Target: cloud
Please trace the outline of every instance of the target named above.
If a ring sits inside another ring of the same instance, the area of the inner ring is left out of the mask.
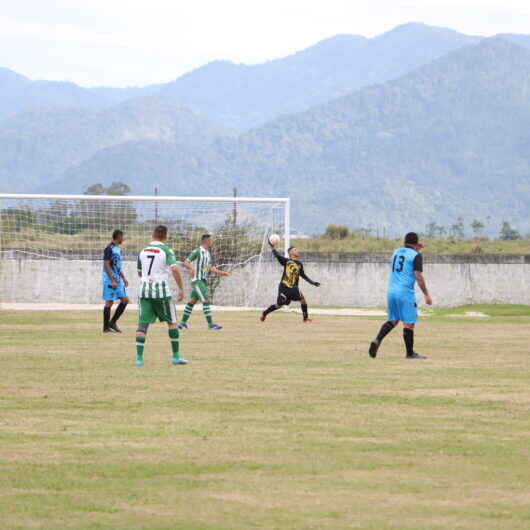
[[[410,20],[451,27],[462,32],[489,35],[500,32],[527,32],[530,25],[530,5],[520,0],[366,0],[269,0],[265,2],[254,0],[196,0],[187,3],[171,0],[3,0],[0,21],[0,66],[6,66],[31,77],[69,79],[85,85],[140,85],[169,80],[209,61],[221,58],[247,63],[255,63],[287,55],[338,33],[355,33],[372,37]]]

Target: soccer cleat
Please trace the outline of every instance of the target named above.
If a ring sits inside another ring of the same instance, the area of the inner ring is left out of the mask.
[[[116,323],[112,323],[112,321],[109,325],[109,329],[113,331],[118,333],[122,333],[121,329],[118,327]]]
[[[260,317],[260,321],[263,322],[266,320],[266,316],[265,313],[262,313]]]
[[[188,327],[186,323],[181,322],[181,323],[178,324],[178,329],[181,330],[188,330]]]
[[[135,365],[139,367],[143,366],[144,364],[143,358],[137,356],[136,358]]]
[[[410,355],[406,355],[406,358],[409,359],[425,359],[428,357],[412,352],[414,353]]]
[[[115,330],[109,327],[103,329],[103,333],[108,334],[116,333],[115,332]]]
[[[186,359],[182,358],[172,358],[171,363],[174,365],[183,365],[188,364],[188,361]]]
[[[222,326],[216,324],[212,324],[212,325],[208,327],[210,328],[208,329],[217,331],[222,329]]]
[[[305,323],[312,323],[313,320],[310,318],[304,318],[303,321]]]
[[[379,347],[379,343],[375,340],[370,343],[369,352],[370,357],[375,358],[376,358],[378,349]]]

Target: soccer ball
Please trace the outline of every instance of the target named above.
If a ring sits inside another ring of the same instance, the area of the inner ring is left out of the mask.
[[[277,234],[272,234],[269,236],[269,240],[272,245],[275,245],[279,243],[280,241],[280,236]]]

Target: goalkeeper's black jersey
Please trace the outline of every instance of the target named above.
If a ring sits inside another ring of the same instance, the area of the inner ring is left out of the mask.
[[[299,278],[301,277],[311,284],[315,283],[306,275],[301,261],[282,256],[277,250],[273,248],[272,251],[275,256],[284,268],[282,278],[280,284],[290,289],[294,288],[298,288]]]

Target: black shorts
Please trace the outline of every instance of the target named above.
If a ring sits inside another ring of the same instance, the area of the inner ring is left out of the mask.
[[[282,284],[280,284],[278,292],[277,305],[289,305],[293,301],[301,301],[303,296],[298,287],[293,288],[289,288]]]

